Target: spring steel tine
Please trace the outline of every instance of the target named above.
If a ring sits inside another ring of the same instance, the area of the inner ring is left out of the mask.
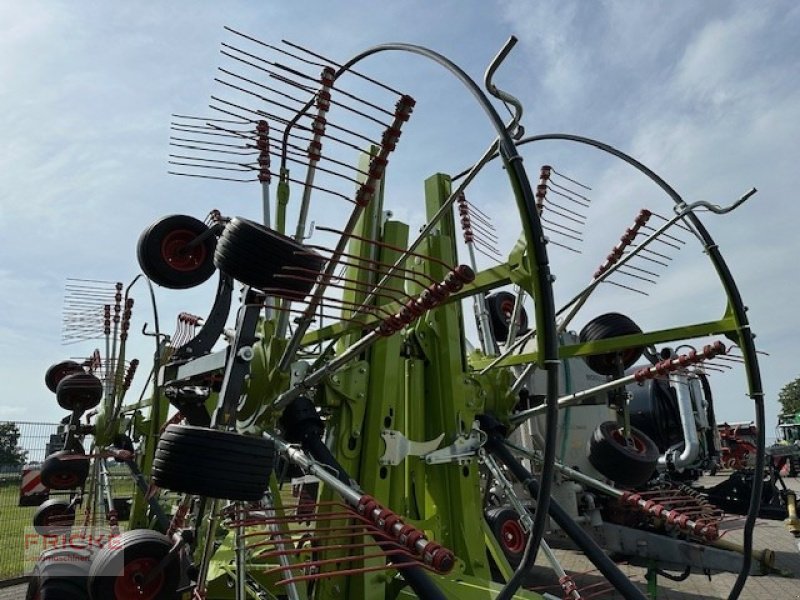
[[[673,241],[678,244],[685,245],[686,241],[682,239],[672,235],[663,231],[660,237],[664,237],[669,239]],[[647,225],[642,227],[642,229],[650,231],[656,231],[652,226]],[[653,216],[658,216],[657,214]]]
[[[607,283],[633,292],[638,293],[645,296],[649,296],[648,293],[638,289],[607,279],[602,282]]]
[[[585,223],[587,216],[583,214],[563,206],[555,202],[547,196],[546,200],[548,207],[555,207],[569,214],[582,220],[582,224],[586,224]],[[550,208],[551,212],[554,209]]]
[[[218,67],[219,71],[237,79],[251,84],[261,89],[263,89],[301,105],[305,103],[308,100],[298,98],[280,90],[266,85],[229,70],[222,67]],[[222,83],[219,78],[215,78],[215,81]],[[292,110],[291,107],[286,106],[285,108]]]
[[[551,171],[560,177],[569,181],[579,186],[584,189],[591,191],[592,188],[563,174],[563,173],[558,172],[555,168],[551,167],[550,168]]]
[[[336,311],[335,313],[323,313],[321,309],[317,314],[317,316],[339,321],[345,321],[349,323],[356,323],[368,328],[374,328],[377,324],[367,325],[363,324],[363,319],[357,316],[351,317],[341,316],[341,307],[330,307],[324,304],[320,304],[320,309],[325,308],[329,308]],[[280,305],[270,307],[277,311],[285,313],[302,315],[306,312],[301,309],[286,308]],[[280,289],[275,289],[274,291],[280,292]]]
[[[371,108],[380,113],[393,117],[392,112],[374,103],[368,101],[343,89],[335,84],[330,87],[338,94]],[[291,73],[297,76],[314,80],[314,78],[280,63],[270,63],[277,68]],[[270,75],[288,85],[298,86],[304,89],[311,86],[307,86],[276,73]]]
[[[348,237],[350,237],[368,244],[397,251],[402,251],[402,249],[387,243],[353,234]],[[413,252],[409,252],[408,255],[417,258],[438,264],[449,270],[453,270],[453,266],[433,256]],[[316,229],[320,231],[342,235],[344,232],[334,228],[323,226],[317,226]]]
[[[631,253],[631,255],[647,261],[664,267],[668,267],[670,263],[665,263],[649,256],[644,255],[640,252],[635,254]],[[638,247],[634,247],[634,252],[635,252]],[[628,254],[626,252],[626,257]]]
[[[653,240],[680,251],[682,245],[686,244],[685,240],[680,239],[665,233],[662,233],[662,235]],[[642,230],[651,232],[656,230],[649,226],[643,226]],[[669,238],[670,242],[666,239],[661,238]]]
[[[216,142],[204,139],[190,138],[185,138],[174,136],[170,136],[169,141],[183,142],[197,144],[201,144],[205,146],[216,146],[238,150],[246,150],[251,151],[254,146],[250,143],[235,144],[222,142]]]
[[[390,264],[371,259],[361,257],[350,253],[342,252],[341,255],[349,260],[342,264],[349,265],[353,265],[377,273],[381,273],[384,269],[360,266],[355,263],[367,263],[373,265],[377,265],[380,267],[390,267]],[[423,287],[427,286],[426,282],[422,282],[411,275],[419,276],[427,279],[427,283],[432,283],[437,281],[428,275],[423,271],[416,271],[398,267],[394,270],[408,274],[402,278],[408,281],[411,281]],[[305,245],[309,248],[326,252],[331,253],[334,251],[324,246],[314,245]]]
[[[220,98],[212,94],[210,97],[212,101],[216,101],[239,110],[256,115],[261,119],[266,119],[270,121],[274,121],[282,125],[288,124],[289,120],[278,115],[261,110],[255,110],[233,102],[231,101]],[[223,113],[235,116],[242,116],[237,113],[210,104],[209,106],[212,110],[216,110]],[[298,128],[305,131],[310,131],[309,127],[298,125]]]
[[[240,172],[249,173],[253,172],[253,169],[245,167],[241,168],[237,168],[202,164],[203,165],[199,165],[192,163],[187,163],[176,161],[166,161],[171,165],[192,167],[197,168],[206,169],[221,170],[235,172]]]
[[[476,244],[475,247],[475,251],[479,253],[485,257],[499,264],[500,264],[504,261],[501,260],[502,256],[499,252],[491,253],[493,252],[485,251],[483,248]]]
[[[240,118],[235,121],[228,119],[217,119],[207,116],[203,116],[196,119],[203,122],[184,122],[177,120],[170,121],[170,127],[180,127],[194,131],[205,131],[209,130],[222,131],[226,131],[232,134],[240,135],[247,134],[254,135],[254,126],[258,123],[252,119]],[[242,128],[234,128],[234,124]]]
[[[554,206],[548,199],[546,207],[548,212],[562,218],[575,223],[579,225],[585,225],[586,223],[585,218],[582,220],[573,216],[561,212],[552,207]]]
[[[356,286],[352,286],[328,281],[327,286],[335,288],[349,291],[362,292],[365,291]],[[308,277],[281,273],[277,273],[274,277],[282,279],[287,279],[299,281],[313,281]],[[376,297],[385,298],[394,301],[399,302],[401,301],[397,295],[393,295],[376,292]],[[334,298],[327,298],[329,302],[338,300]],[[346,303],[349,305],[353,305],[353,303]],[[316,282],[316,277],[312,280]],[[390,316],[388,312],[386,316]]]
[[[288,120],[270,114],[260,110],[256,110],[248,108],[212,95],[211,100],[232,106],[241,110],[255,114],[262,118],[275,120],[282,124],[287,124]],[[326,139],[340,144],[360,152],[362,148],[348,141],[326,133]],[[208,106],[213,110],[217,110],[224,113],[235,115],[236,113],[217,107],[213,105]],[[303,131],[311,131],[310,127],[295,123],[295,127]],[[290,137],[295,137],[295,135],[290,133]]]
[[[566,245],[551,239],[548,239],[548,243],[551,243],[557,246],[571,251],[578,254],[583,253],[579,250]],[[543,226],[542,229],[549,232],[554,233],[560,233],[560,232],[549,227]]]
[[[301,51],[338,68],[341,68],[341,64],[334,61],[297,44],[282,39],[281,42],[291,47]],[[377,86],[398,96],[402,96],[403,93],[383,83],[363,74],[352,69],[346,71]]]
[[[694,233],[690,227],[678,220],[673,225],[677,227],[686,231],[690,233]],[[653,216],[663,221],[671,221],[672,219],[662,215],[654,212]],[[680,218],[683,219],[683,216]]]
[[[231,138],[239,140],[244,138],[253,140],[254,136],[245,136],[244,132],[233,130],[212,124],[203,126],[195,125],[171,124],[170,129],[176,131],[183,133],[190,133],[196,135],[206,135],[210,136]]]
[[[564,197],[577,204],[584,207],[590,207],[591,199],[559,184],[550,179],[547,187],[553,192]],[[561,189],[561,192],[557,191]]]
[[[571,233],[567,233],[563,230],[571,231],[575,231],[558,223],[541,217],[541,221],[545,224],[550,226],[542,226],[550,232],[555,233],[576,241],[580,242],[584,239]]]
[[[288,111],[296,111],[293,107],[284,104],[250,90],[218,78],[214,78],[216,82],[241,92],[252,96],[267,103],[284,109]],[[337,125],[327,120],[326,126],[350,135],[367,143],[378,146],[379,142],[343,126]],[[314,118],[306,114],[305,116],[313,121]],[[292,98],[298,102],[302,101]]]
[[[356,166],[352,165],[340,160],[329,157],[323,153],[319,153],[320,159],[354,171],[359,174],[367,176],[368,172],[361,169]],[[297,149],[294,153],[296,155],[307,155],[307,150],[297,145],[287,143],[287,147]],[[287,151],[287,153],[291,154],[294,152]],[[277,142],[274,146],[278,146]],[[277,154],[276,150],[275,154]]]
[[[499,238],[493,234],[480,226],[476,226],[472,219],[472,215],[468,213],[461,216],[460,223],[464,234],[465,242],[469,243],[475,240],[481,242],[486,246],[493,249],[495,245],[498,242]]]
[[[480,210],[476,205],[470,202],[465,197],[464,202],[468,207],[473,217],[477,218],[488,226],[495,231],[495,228],[491,222],[491,217],[485,213]]]
[[[644,277],[635,273],[631,273],[624,270],[621,268],[617,270],[617,273],[643,281],[653,284],[657,284],[657,281]]]
[[[238,161],[228,161],[224,160],[190,156],[169,154],[169,158],[175,158],[185,160],[191,160],[206,163],[224,164],[235,165],[254,170],[258,170],[261,166],[256,162],[243,163]],[[322,167],[317,167],[318,170],[328,173],[333,176],[341,178],[353,183],[359,183],[356,179],[347,176],[332,170]],[[292,162],[307,166],[307,162],[295,159],[291,159]],[[193,165],[202,168],[206,165]],[[172,162],[170,161],[170,164],[183,164]]]
[[[671,261],[674,259],[667,255],[657,251],[655,251],[649,248],[644,248],[643,251],[663,259]],[[638,247],[634,243],[629,247],[634,248]],[[655,241],[658,241],[657,237]]]
[[[213,122],[218,123],[239,124],[244,125],[249,123],[249,121],[242,121],[226,119],[215,119],[203,116],[203,117],[191,115],[183,115],[174,113],[170,115],[175,118],[191,120],[198,120],[206,122],[210,121]]]
[[[326,297],[324,301],[320,301],[319,304],[321,305],[330,307],[335,304],[341,307],[359,307],[360,304],[337,298]],[[379,313],[387,317],[391,317],[392,313],[378,305],[373,305],[371,310],[367,312]],[[285,276],[291,278],[293,276]],[[273,288],[277,290],[281,288]]]
[[[498,255],[500,254],[495,245],[494,241],[490,240],[487,240],[483,238],[473,230],[472,233],[472,242],[476,244],[481,246],[485,251],[493,252]]]
[[[494,233],[496,229],[490,225],[488,226],[477,219],[474,219],[475,215],[469,211],[468,216],[471,229],[478,231],[482,234],[484,240],[494,243],[500,240],[498,235]]]
[[[259,180],[256,178],[242,179],[227,177],[187,173],[169,170],[166,172],[171,175],[182,176],[221,181],[243,183],[251,183]]]
[[[232,59],[262,71],[281,82],[306,92],[315,93],[314,87],[310,85],[301,84],[267,69],[226,52],[222,50],[222,54]],[[286,93],[249,79],[220,67],[219,70],[229,75],[248,82],[261,88],[266,89],[284,97],[291,99],[297,102],[303,103],[306,101],[295,98]],[[331,104],[335,105],[384,127],[388,127],[388,124],[374,117],[338,101],[331,100]],[[314,80],[311,76],[296,72],[301,75],[309,79]],[[390,117],[393,114],[385,110]]]
[[[169,158],[184,160],[191,160],[203,163],[223,164],[232,165],[250,169],[254,168],[253,165],[258,163],[250,162],[245,162],[229,160],[217,159],[184,155],[168,154]]]
[[[546,217],[540,217],[542,221],[560,229],[567,231],[577,236],[576,240],[583,241],[582,235],[583,233],[582,231],[574,228],[569,227],[563,224],[556,221],[551,220]]]
[[[384,293],[384,297],[400,302],[406,300],[410,297],[403,289],[391,287],[385,285],[379,288],[384,292],[397,292],[398,294],[389,295]],[[338,275],[331,280],[342,281],[375,290],[375,286],[367,282],[363,282],[356,279],[349,278]],[[293,266],[286,266],[281,270],[292,271],[296,271],[315,275],[314,280],[317,281],[319,273],[311,269]],[[348,289],[358,289],[356,288],[345,288]],[[281,276],[279,272],[276,276]]]
[[[629,263],[624,267],[655,277],[661,277],[661,275],[655,272],[644,269]]]
[[[182,148],[188,150],[193,150],[203,152],[210,152],[218,154],[233,156],[258,156],[260,152],[253,150],[232,150],[224,148],[216,147],[211,148],[184,143],[176,143],[179,141],[192,141],[190,140],[181,140],[177,138],[170,137],[169,147]],[[223,146],[234,146],[227,144],[223,144]]]

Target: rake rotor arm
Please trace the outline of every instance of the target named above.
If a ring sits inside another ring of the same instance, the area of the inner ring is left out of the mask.
[[[332,458],[329,450],[319,456],[311,457],[298,447],[290,445],[276,437],[269,436],[274,442],[279,453],[285,455],[289,461],[299,466],[339,493],[343,499],[362,515],[378,524],[385,532],[398,538],[400,542],[419,555],[437,571],[446,572],[453,568],[453,555],[444,548],[426,539],[422,533],[413,534],[414,528],[408,525],[404,525],[397,515],[380,506],[372,497],[361,494],[344,481],[350,478],[335,460],[336,465],[326,462],[326,458]],[[390,559],[395,563],[404,579],[419,597],[431,600],[446,600],[444,595],[434,583],[425,571],[409,558],[395,555]],[[319,444],[310,445],[306,439],[304,444],[312,454],[324,443],[318,438]],[[330,471],[336,470],[336,476]],[[383,541],[376,538],[376,543]]]
[[[536,320],[538,355],[547,374],[546,417],[545,460],[541,476],[542,484],[536,501],[540,508],[535,517],[531,532],[531,561],[535,559],[545,527],[547,510],[554,471],[558,409],[558,344],[555,320],[555,308],[551,284],[552,280],[541,223],[535,208],[535,196],[515,143],[495,108],[474,80],[454,63],[442,55],[422,46],[400,43],[390,43],[372,47],[355,56],[340,67],[334,76],[334,81],[343,73],[365,58],[381,52],[396,51],[416,54],[436,62],[459,80],[475,98],[491,122],[498,136],[496,144],[508,172],[518,209],[522,218],[525,235],[531,246],[529,257],[533,291],[537,303]]]

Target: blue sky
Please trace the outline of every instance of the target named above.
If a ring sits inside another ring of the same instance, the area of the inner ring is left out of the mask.
[[[800,9],[795,2],[558,2],[507,0],[488,2],[224,2],[3,2],[0,6],[0,242],[0,373],[6,386],[0,419],[56,420],[63,414],[42,382],[46,367],[66,357],[88,355],[96,344],[61,345],[61,314],[66,277],[130,281],[137,271],[134,246],[141,231],[161,215],[186,212],[201,218],[215,206],[228,215],[258,216],[259,194],[256,187],[167,176],[170,113],[207,114],[208,97],[220,90],[213,81],[226,24],[274,44],[284,37],[341,61],[371,45],[392,40],[423,44],[448,56],[478,80],[492,57],[511,33],[521,40],[498,74],[498,83],[524,101],[527,134],[560,131],[596,137],[636,156],[659,173],[688,199],[727,204],[754,185],[760,193],[730,216],[705,218],[739,284],[761,349],[770,430],[775,421],[779,388],[800,374],[794,355],[797,333],[795,300],[798,296],[797,169],[800,132]],[[388,172],[387,200],[400,217],[418,221],[422,179],[435,172],[458,172],[477,158],[493,137],[474,102],[447,74],[416,57],[387,54],[364,63],[369,73],[410,93],[419,102]],[[534,178],[540,163],[549,162],[593,186],[595,200],[582,255],[553,251],[557,298],[564,298],[589,276],[642,206],[670,207],[651,185],[613,161],[586,149],[548,144],[522,152]],[[597,299],[576,327],[604,309],[636,314],[644,328],[682,324],[698,316],[720,316],[725,301],[697,247],[673,265],[648,299],[611,290]],[[718,420],[750,420],[753,406],[744,394],[742,372],[713,374]],[[214,289],[206,286],[189,292],[158,291],[160,314],[167,330],[180,309],[205,315]],[[494,216],[499,231],[513,231],[509,191],[490,178],[476,183],[476,202]],[[142,288],[137,294],[133,330],[152,320]],[[131,350],[147,364],[152,346],[139,335]]]

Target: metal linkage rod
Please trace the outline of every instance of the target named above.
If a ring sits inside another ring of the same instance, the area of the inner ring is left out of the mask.
[[[274,402],[275,407],[285,407],[293,400],[303,394],[305,390],[321,382],[327,375],[331,374],[365,350],[381,338],[390,336],[411,323],[425,312],[445,302],[451,293],[459,291],[464,285],[474,280],[475,274],[469,267],[462,265],[447,274],[444,281],[430,285],[418,297],[410,299],[395,315],[390,315],[382,321],[378,327],[360,339],[334,358],[306,376],[300,384],[291,388],[277,397]]]
[[[360,493],[342,481],[339,476],[332,473],[329,467],[315,460],[298,447],[287,443],[277,437],[266,434],[275,443],[277,451],[286,456],[291,463],[296,464],[334,490],[361,515],[370,520],[384,532],[393,537],[423,560],[423,562],[438,572],[448,573],[454,565],[454,557],[451,551],[428,539],[422,531],[411,525],[404,523],[400,517],[370,496]]]
[[[722,342],[718,341],[713,344],[705,346],[702,352],[691,351],[687,354],[682,354],[670,359],[663,360],[651,367],[645,367],[638,370],[634,373],[594,387],[560,398],[557,405],[562,408],[577,404],[582,400],[602,392],[635,382],[638,383],[664,375],[713,358],[726,353],[726,348]],[[544,406],[538,406],[515,414],[510,417],[511,423],[517,425],[545,411]]]

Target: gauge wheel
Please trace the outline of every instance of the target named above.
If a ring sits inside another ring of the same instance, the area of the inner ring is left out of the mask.
[[[485,296],[485,302],[488,313],[490,326],[495,339],[499,342],[504,342],[507,340],[516,299],[515,295],[506,291],[499,291]],[[524,308],[520,308],[519,319],[517,334],[521,334],[528,331],[528,315]]]
[[[269,295],[294,300],[301,300],[310,292],[322,271],[325,260],[317,253],[292,239],[265,226],[237,216],[228,223],[219,240],[214,257],[214,262],[219,270],[241,282],[264,291]]]
[[[70,501],[60,498],[54,498],[46,501],[38,507],[33,516],[33,526],[36,532],[40,535],[61,535],[68,532],[74,524],[75,520],[75,508]]]
[[[485,517],[507,560],[512,568],[516,568],[522,560],[527,543],[528,535],[524,530],[520,522],[518,513],[508,506],[491,508],[486,511]]]
[[[146,276],[158,285],[172,289],[185,289],[197,286],[209,279],[215,271],[213,257],[217,238],[212,234],[191,247],[186,247],[208,231],[208,226],[196,218],[186,215],[170,215],[154,223],[141,234],[137,244],[137,256],[140,267]]]
[[[27,591],[26,600],[88,600],[89,596],[87,584],[90,565],[98,547],[79,538],[71,538],[67,543],[61,543],[42,552],[33,570]]]
[[[141,588],[140,581],[149,576],[152,570],[158,568],[173,546],[171,539],[165,535],[155,531],[140,529],[125,532],[98,552],[91,564],[88,584],[91,600],[174,600],[177,596],[181,573],[180,561],[177,554],[162,566],[162,570]]]
[[[83,372],[81,365],[73,361],[64,361],[51,365],[47,370],[45,376],[45,382],[46,386],[51,392],[56,393],[59,382],[66,376]]]
[[[629,440],[625,440],[621,429],[615,421],[605,421],[597,427],[588,441],[587,450],[588,458],[593,467],[607,478],[624,487],[637,487],[646,483],[656,470],[657,462],[660,454],[657,445],[646,434],[631,426]]]
[[[232,500],[249,501],[261,500],[267,488],[275,456],[274,442],[265,438],[187,425],[169,425],[159,440],[153,464],[152,476],[155,485],[169,490],[208,497]]]
[[[588,322],[578,335],[581,342],[589,342],[627,335],[642,335],[642,329],[630,318],[620,313],[606,313],[595,318]],[[641,356],[644,350],[640,345],[612,353],[591,355],[584,358],[587,365],[598,374],[607,375],[617,375],[619,368],[617,359],[619,358],[623,370],[632,366]]]
[[[56,396],[59,406],[65,410],[83,412],[97,406],[101,401],[103,394],[103,385],[99,378],[90,373],[80,372],[62,377],[56,388]]]
[[[42,484],[52,490],[71,490],[83,485],[89,473],[89,458],[82,454],[66,450],[62,450],[49,455],[43,462],[40,475]]]

